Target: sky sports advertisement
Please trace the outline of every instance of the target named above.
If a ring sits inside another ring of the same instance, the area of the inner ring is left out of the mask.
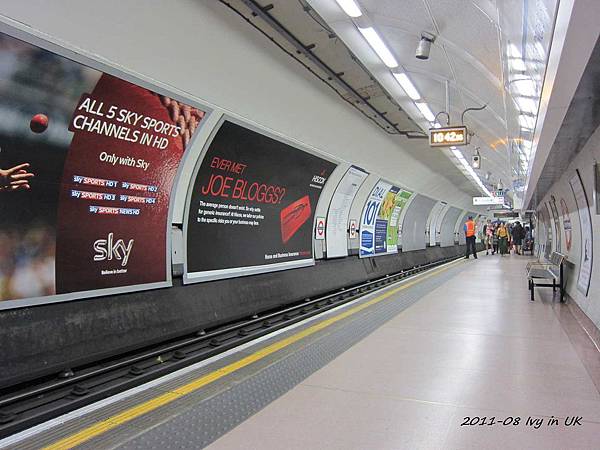
[[[90,295],[100,289],[163,284],[167,282],[166,234],[171,190],[180,162],[193,135],[204,116],[204,112],[131,83],[73,61],[0,32],[0,300],[14,300],[72,293],[68,298]]]
[[[336,164],[226,120],[220,127],[210,145],[197,172],[189,200],[186,228],[186,283],[244,275],[281,269],[312,262],[312,244],[314,213],[324,185],[335,168]]]

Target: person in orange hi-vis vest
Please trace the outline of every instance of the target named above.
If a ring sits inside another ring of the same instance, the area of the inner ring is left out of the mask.
[[[471,252],[476,260],[477,258],[476,247],[475,243],[476,237],[476,230],[475,223],[472,216],[469,216],[468,219],[464,225],[463,229],[465,233],[466,241],[466,252],[465,259],[469,259],[470,254]]]

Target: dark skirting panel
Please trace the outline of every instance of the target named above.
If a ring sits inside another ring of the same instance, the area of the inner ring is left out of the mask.
[[[462,254],[464,246],[446,247],[433,247],[422,250],[363,259],[354,256],[338,259],[318,261],[315,266],[290,270],[183,286],[179,279],[174,280],[175,287],[10,310],[0,311],[0,340],[2,347],[0,354],[0,388],[61,371],[66,368],[76,367],[208,328],[234,321],[307,298],[316,296],[417,266]]]

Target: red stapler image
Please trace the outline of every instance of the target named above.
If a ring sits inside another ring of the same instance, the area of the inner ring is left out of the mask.
[[[280,214],[281,228],[281,234],[283,243],[287,243],[304,223],[311,218],[311,208],[309,196],[307,195],[297,200],[282,210]]]

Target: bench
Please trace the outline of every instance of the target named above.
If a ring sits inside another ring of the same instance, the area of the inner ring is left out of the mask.
[[[565,288],[563,272],[563,264],[566,259],[566,256],[557,252],[552,252],[550,258],[547,262],[543,263],[539,261],[527,263],[527,273],[529,288],[531,295],[531,301],[534,301],[534,291],[535,287],[552,287],[555,293],[557,286],[560,290],[560,301],[564,302],[564,292]],[[553,283],[545,282],[551,279]]]

